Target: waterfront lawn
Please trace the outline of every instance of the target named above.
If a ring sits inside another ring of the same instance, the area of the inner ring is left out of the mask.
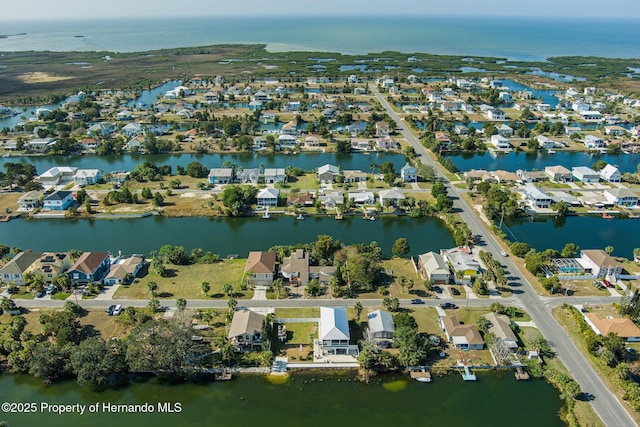
[[[313,190],[318,188],[318,184],[317,179],[315,173],[307,173],[302,176],[290,177],[288,181],[290,188],[297,188],[301,190]]]
[[[148,299],[150,295],[147,285],[150,281],[155,281],[158,286],[156,293],[159,299],[173,299],[180,298],[193,299],[226,298],[222,288],[226,282],[234,286],[235,299],[249,299],[254,295],[252,290],[239,291],[239,286],[244,270],[246,259],[232,259],[213,264],[198,264],[186,266],[167,265],[167,269],[169,273],[169,277],[162,277],[155,273],[150,271],[141,278],[136,279],[132,285],[119,287],[114,296],[115,299]],[[208,296],[202,295],[201,284],[206,281],[210,283],[210,290]]]
[[[313,361],[313,342],[318,336],[318,323],[314,322],[306,322],[304,323],[285,323],[287,334],[287,340],[281,343],[277,338],[277,325],[274,325],[274,333],[271,341],[272,345],[272,350],[276,356],[284,356],[291,361],[303,360]]]
[[[424,283],[414,268],[410,259],[400,258],[393,258],[391,259],[382,261],[382,266],[385,271],[392,272],[392,275],[385,274],[384,287],[389,292],[388,296],[401,299],[414,298],[417,296],[424,297],[429,297],[429,292],[427,292],[423,284]],[[414,287],[410,290],[401,288],[399,278],[403,276],[414,281]],[[376,291],[358,294],[358,297],[364,299],[381,298],[381,295]]]
[[[444,334],[442,331],[438,322],[438,315],[436,309],[429,307],[421,307],[415,308],[408,309],[408,313],[416,320],[419,332],[440,335],[444,340]]]
[[[5,193],[0,194],[0,217],[6,215],[7,209],[11,212],[14,212],[18,208],[17,201],[24,193],[16,192]]]
[[[123,338],[128,332],[132,328],[119,321],[119,316],[109,316],[104,309],[98,309],[87,310],[86,314],[79,319],[80,323],[83,327],[82,332],[82,339],[98,334],[105,340],[107,341],[113,338]]]
[[[640,413],[636,412],[622,397],[624,392],[610,379],[615,378],[614,369],[607,366],[589,352],[583,335],[579,330],[577,326],[565,309],[561,306],[557,306],[552,309],[552,314],[565,330],[582,353],[592,366],[609,389],[618,399],[637,424],[640,424]]]

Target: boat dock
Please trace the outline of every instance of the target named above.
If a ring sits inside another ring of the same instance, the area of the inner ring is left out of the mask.
[[[459,362],[458,366],[463,368],[464,369],[464,373],[461,372],[462,377],[464,381],[476,381],[477,379],[476,375],[472,372],[471,371],[469,367],[466,359],[462,351],[463,350],[459,350],[459,353],[461,357],[461,361]]]
[[[427,367],[409,367],[410,378],[420,382],[432,382],[432,377]]]
[[[521,365],[517,365],[515,368],[515,376],[517,380],[529,380],[529,374],[525,371],[523,370]]]

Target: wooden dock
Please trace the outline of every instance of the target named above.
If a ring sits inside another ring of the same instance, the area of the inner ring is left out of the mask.
[[[424,369],[425,370],[414,370],[410,371],[410,377],[415,380],[421,382],[431,382],[432,380],[431,374],[428,370]]]
[[[228,381],[232,379],[232,374],[230,370],[225,368],[220,372],[215,373],[214,377],[216,381]]]
[[[12,218],[12,217],[8,215],[6,216],[2,216],[4,217],[0,218],[0,222],[9,222]]]
[[[530,378],[528,373],[522,369],[522,366],[516,366],[515,371],[515,376],[517,380],[529,380],[529,378]]]

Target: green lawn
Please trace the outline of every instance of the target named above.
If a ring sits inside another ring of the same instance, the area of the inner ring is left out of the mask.
[[[274,314],[276,318],[320,318],[320,309],[316,307],[309,307],[307,308],[276,308]]]
[[[145,299],[150,298],[150,292],[147,285],[150,281],[154,281],[159,285],[156,294],[161,299],[173,299],[182,297],[188,299],[227,298],[222,289],[225,282],[233,285],[236,299],[250,299],[253,295],[253,290],[240,291],[239,286],[243,275],[246,259],[232,259],[213,264],[199,264],[187,266],[178,266],[168,265],[167,269],[169,273],[169,277],[162,277],[152,271],[140,278],[136,279],[131,286],[120,286],[113,298],[128,299],[126,298]],[[201,283],[207,281],[210,285],[210,290],[207,297],[201,292]]]
[[[317,189],[317,179],[315,173],[307,173],[307,174],[290,179],[289,182],[290,188],[309,189]]]

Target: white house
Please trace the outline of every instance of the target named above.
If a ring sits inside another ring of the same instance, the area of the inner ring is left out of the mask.
[[[475,324],[463,325],[456,316],[443,316],[439,318],[441,326],[449,342],[453,344],[456,349],[467,350],[482,350],[484,346],[484,342],[478,328]]]
[[[593,135],[587,135],[585,138],[584,143],[587,148],[592,149],[596,149],[605,147],[605,141],[601,138],[597,136]]]
[[[550,149],[554,148],[556,144],[554,141],[543,135],[537,135],[537,140],[541,148],[546,149]]]
[[[430,279],[435,284],[439,284],[444,285],[448,284],[451,276],[448,264],[440,254],[433,252],[428,252],[418,256],[418,267],[423,275]]]
[[[400,175],[403,182],[417,182],[418,179],[417,170],[415,167],[407,163],[401,168],[400,173]]]
[[[57,166],[49,169],[45,172],[37,177],[44,188],[47,188],[55,186],[59,184],[68,182],[72,180],[74,176],[78,169],[77,167],[61,166]]]
[[[497,130],[498,130],[498,134],[506,138],[512,137],[513,135],[513,128],[503,123],[500,126]]]
[[[395,325],[391,313],[379,309],[368,314],[367,316],[368,322],[369,336],[378,347],[389,347],[392,343],[395,332]]]
[[[317,176],[321,183],[334,183],[335,179],[340,173],[339,169],[336,165],[326,164],[318,168]]]
[[[577,259],[578,263],[583,267],[585,271],[599,277],[613,276],[614,277],[622,273],[623,270],[621,265],[612,257],[602,250],[598,249],[596,250],[582,250],[580,258]]]
[[[348,323],[346,307],[320,307],[320,324],[319,343],[321,346],[323,355],[347,355],[350,351],[350,335]]]
[[[575,180],[579,181],[583,183],[598,183],[600,180],[600,174],[585,166],[572,167],[572,174]]]
[[[620,206],[624,206],[629,207],[638,205],[639,200],[638,195],[629,189],[625,188],[613,188],[604,190],[604,196],[608,202],[614,205]]]
[[[270,188],[265,188],[260,191],[257,196],[257,206],[274,207],[278,205],[279,189]]]
[[[505,120],[505,112],[500,109],[496,108],[487,111],[487,117],[491,120],[496,120],[498,121]]]
[[[406,199],[405,198],[403,191],[396,187],[392,187],[394,188],[379,191],[380,204],[384,207],[385,205],[385,201],[389,200],[392,206],[398,206],[400,200]]]
[[[621,175],[617,167],[612,165],[608,164],[600,171],[600,175],[603,181],[610,182],[621,182]]]
[[[376,199],[374,193],[370,191],[354,191],[352,192],[348,192],[348,198],[352,200],[357,204],[367,205],[371,205],[375,204]]]
[[[573,178],[571,171],[564,167],[560,165],[556,166],[549,166],[545,167],[545,172],[549,177],[549,179],[555,182],[560,182],[562,183],[567,182],[571,182]]]
[[[498,134],[496,135],[492,135],[490,139],[491,144],[495,146],[497,148],[503,150],[509,149],[512,147],[511,146],[508,139]]]
[[[546,209],[550,208],[551,204],[553,203],[553,199],[548,195],[538,188],[534,186],[530,185],[526,185],[523,189],[523,194],[526,201],[532,208],[541,208]]]
[[[82,187],[87,185],[91,185],[96,183],[102,178],[103,174],[102,170],[98,169],[78,169],[73,178],[75,184]]]
[[[277,182],[284,182],[286,179],[285,168],[266,168],[264,171],[264,180],[266,184],[274,184]]]

